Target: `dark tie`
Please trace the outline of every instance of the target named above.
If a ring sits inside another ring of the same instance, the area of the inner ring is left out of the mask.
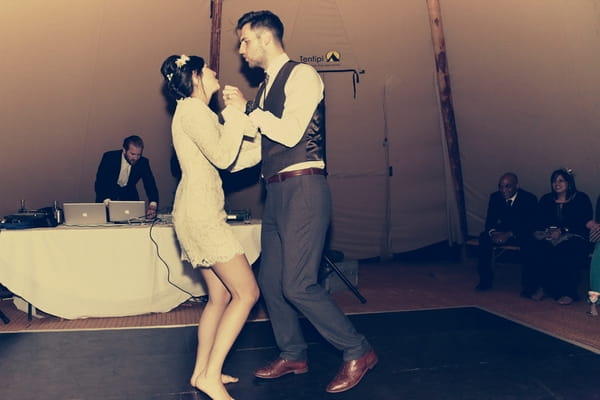
[[[265,77],[258,90],[254,101],[254,109],[264,107],[265,92],[269,77],[265,72]]]
[[[506,205],[509,207],[511,207],[513,202],[513,200],[509,199],[507,200],[506,201]]]

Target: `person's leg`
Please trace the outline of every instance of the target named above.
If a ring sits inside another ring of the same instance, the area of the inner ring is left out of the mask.
[[[578,254],[578,260],[575,266],[574,264],[575,269],[572,273],[572,289],[573,299],[577,301],[580,299],[579,290],[581,284],[582,276],[582,270],[586,270],[589,271],[590,265],[590,253],[593,248],[588,240],[582,238],[578,238],[578,243],[577,247],[576,254]]]
[[[543,239],[532,241],[531,254],[529,269],[526,273],[527,275],[522,279],[528,279],[528,281],[531,285],[530,287],[535,290],[531,298],[535,300],[541,300],[547,294],[548,288],[551,284],[549,274],[551,267],[554,247],[552,245],[549,241]]]
[[[325,237],[329,225],[331,200],[326,180],[321,176],[302,176],[279,183],[269,185],[263,221],[263,247],[269,242],[275,250],[263,248],[263,256],[265,250],[270,253],[267,257],[267,268],[263,269],[262,257],[259,279],[276,338],[281,351],[281,358],[267,366],[256,371],[255,376],[262,378],[275,378],[290,373],[303,373],[309,371],[305,360],[306,344],[302,337],[295,310],[288,302],[295,306],[333,346],[343,351],[344,365],[327,387],[326,391],[333,393],[345,391],[357,385],[368,371],[374,367],[378,359],[365,337],[357,332],[354,327],[323,287],[318,284],[318,273],[322,260]]]
[[[281,183],[267,185],[267,193],[262,220],[261,243],[262,250],[258,280],[261,291],[267,310],[277,345],[280,351],[279,357],[284,360],[295,361],[305,361],[307,356],[306,352],[307,346],[302,333],[298,318],[298,312],[288,301],[284,296],[282,280],[284,264],[278,218],[285,214],[287,204],[282,196]]]
[[[521,283],[522,287],[521,295],[524,297],[531,297],[541,285],[539,281],[539,274],[536,267],[536,259],[535,252],[536,240],[532,238],[520,241],[516,244],[520,247],[520,254],[522,265]]]
[[[282,284],[285,298],[297,308],[315,327],[323,337],[338,349],[343,351],[343,356],[345,361],[358,359],[371,349],[365,337],[357,332],[352,324],[328,293],[318,282],[318,274],[322,260],[324,244],[330,221],[331,200],[326,180],[321,176],[304,176],[288,180],[279,184],[282,191],[282,203],[286,204],[285,215],[279,218],[279,233],[282,239],[282,249],[284,261]]]
[[[578,287],[580,282],[581,270],[584,265],[588,264],[588,257],[589,251],[588,246],[588,242],[583,239],[577,237],[573,237],[557,245],[557,260],[555,280],[556,296],[559,299],[565,296],[569,297],[573,300],[579,300]]]
[[[246,321],[250,311],[258,299],[259,293],[251,267],[244,255],[237,255],[228,262],[215,264],[211,269],[231,295],[231,300],[222,313],[220,320],[216,318],[211,319],[210,323],[218,322],[214,334],[214,340],[208,356],[206,367],[198,376],[195,381],[195,386],[215,400],[227,399],[231,398],[224,387],[221,375],[224,361],[234,342]],[[211,294],[209,288],[209,299]]]
[[[196,358],[195,365],[190,382],[193,387],[195,383],[201,372],[205,370],[212,347],[215,339],[216,331],[224,311],[231,299],[231,295],[220,280],[210,268],[200,268],[209,295],[208,301],[203,310],[199,320],[197,333],[198,339],[197,353]],[[238,378],[223,375],[223,383],[227,383],[236,382]]]
[[[323,287],[318,282],[318,274],[322,261],[325,238],[329,226],[331,201],[326,179],[320,176],[306,176],[292,179],[282,183],[283,203],[287,205],[286,215],[279,218],[279,233],[282,240],[282,252],[284,261],[283,274],[283,287],[284,295],[311,323],[326,340],[342,352],[344,361],[340,369],[327,386],[326,391],[330,393],[339,393],[350,389],[358,385],[367,372],[377,364],[378,358],[365,337],[357,332],[354,326]]]
[[[479,238],[478,255],[478,266],[479,282],[475,289],[480,290],[486,290],[491,288],[493,284],[494,272],[493,272],[491,263],[493,248],[492,242],[488,232],[482,232]]]

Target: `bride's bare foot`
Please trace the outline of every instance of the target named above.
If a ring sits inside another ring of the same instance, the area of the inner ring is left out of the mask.
[[[201,375],[196,378],[195,383],[193,386],[207,395],[213,400],[234,400],[229,394],[225,388],[223,382],[219,380],[213,381],[210,380],[206,377]],[[221,376],[221,380],[224,378]]]
[[[223,384],[226,384],[235,383],[239,382],[239,378],[226,374],[222,374],[221,376],[221,380]],[[190,380],[190,384],[195,387],[195,383],[198,378],[199,375],[195,375],[197,376],[192,376]]]
[[[239,382],[239,378],[237,377],[231,376],[226,374],[222,374],[221,376],[221,380],[223,384],[235,383]]]

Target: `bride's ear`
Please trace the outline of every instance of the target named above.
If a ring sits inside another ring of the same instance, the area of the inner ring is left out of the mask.
[[[192,82],[195,87],[196,87],[200,85],[201,79],[197,72],[195,71],[193,71],[192,74]]]

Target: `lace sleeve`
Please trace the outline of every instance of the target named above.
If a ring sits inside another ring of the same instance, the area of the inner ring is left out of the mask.
[[[225,124],[220,124],[215,114],[206,106],[206,109],[196,110],[185,114],[182,119],[182,126],[184,131],[198,147],[199,149],[210,162],[218,168],[225,169],[231,165],[237,156],[239,151],[244,131],[245,124],[242,117],[244,114],[240,112],[238,116],[233,109],[224,114]]]

